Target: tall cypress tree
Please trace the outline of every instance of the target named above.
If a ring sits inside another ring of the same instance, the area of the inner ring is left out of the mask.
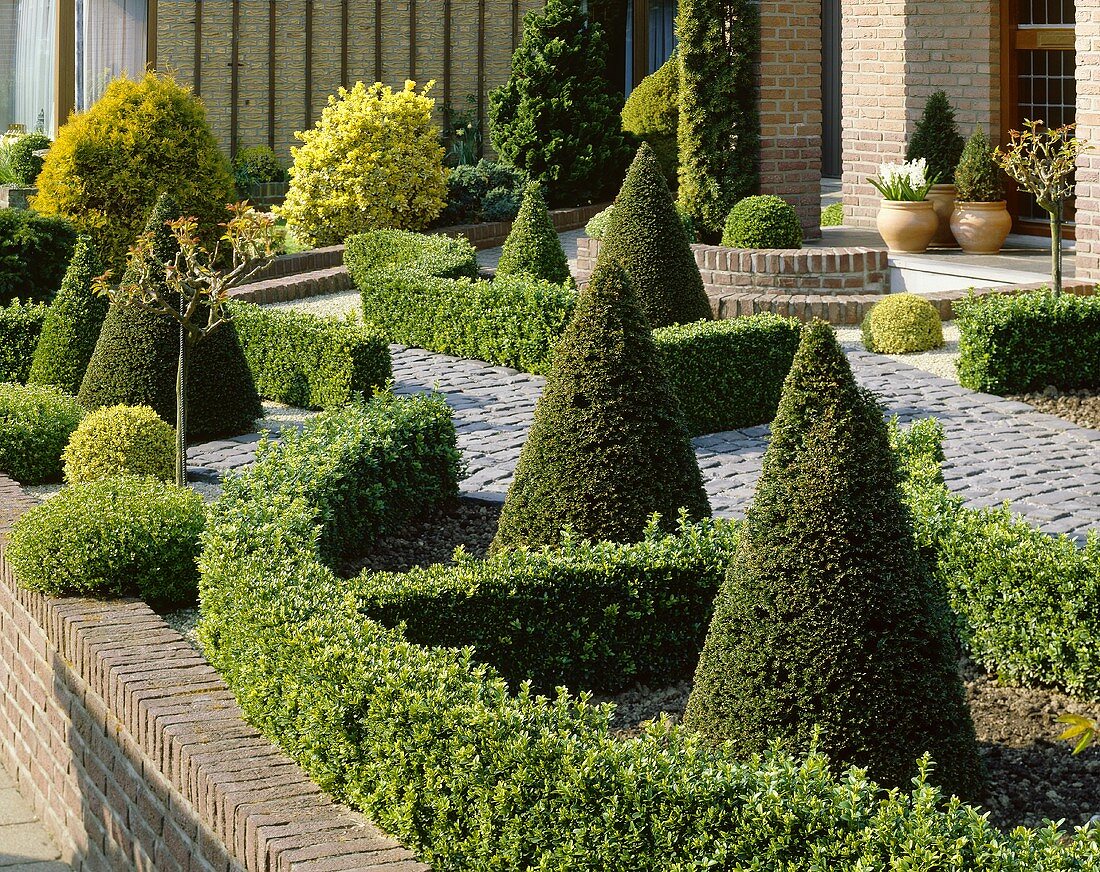
[[[629,280],[617,261],[600,256],[588,286],[579,296],[574,316],[556,347],[553,363],[500,518],[494,549],[523,545],[535,547],[559,544],[562,528],[568,525],[578,534],[589,539],[625,542],[640,540],[651,514],[659,512],[663,529],[674,530],[682,507],[693,520],[711,513],[693,448],[681,419],[678,402],[663,371],[649,325],[640,308]]]
[[[837,763],[862,765],[885,786],[906,786],[917,770],[916,759],[928,751],[936,763],[935,780],[948,791],[973,799],[980,793],[982,769],[957,667],[952,617],[945,593],[919,555],[907,511],[899,494],[899,472],[879,405],[856,382],[829,325],[816,322],[806,327],[775,418],[761,476],[736,555],[719,595],[685,715],[685,724],[718,741],[726,740],[746,755],[765,750],[775,739],[801,753],[814,743]]]
[[[628,172],[615,204],[603,241],[603,249],[623,267],[636,291],[641,307],[653,328],[711,318],[712,313],[697,264],[656,155],[647,143],[643,143]]]
[[[759,123],[753,67],[759,40],[759,16],[755,0],[680,0],[676,28],[679,39],[680,86],[679,151],[679,205],[691,218],[705,241],[717,242],[730,210],[737,202],[756,191],[758,181]]]

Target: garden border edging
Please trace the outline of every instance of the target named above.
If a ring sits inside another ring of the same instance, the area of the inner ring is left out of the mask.
[[[244,722],[238,705],[222,679],[191,645],[142,602],[51,598],[18,588],[3,550],[10,525],[35,502],[12,480],[0,474],[0,675],[6,695],[0,708],[0,754],[23,793],[76,870],[155,870],[159,872],[326,872],[330,870],[425,872],[428,868],[361,815],[329,798],[281,751]]]

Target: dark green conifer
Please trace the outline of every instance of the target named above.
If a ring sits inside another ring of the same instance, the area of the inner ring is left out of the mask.
[[[584,538],[622,542],[639,541],[651,515],[659,512],[663,529],[674,530],[682,507],[693,520],[709,515],[709,506],[692,446],[680,417],[679,406],[662,369],[649,327],[626,275],[617,262],[601,256],[587,288],[579,296],[574,317],[561,338],[500,518],[494,549],[525,545],[535,547],[559,544],[562,529],[568,526]]]
[[[808,750],[818,729],[817,747],[839,765],[857,764],[885,786],[908,787],[920,756],[928,751],[937,765],[933,779],[949,792],[975,799],[981,792],[981,771],[973,727],[963,693],[948,601],[917,551],[909,515],[899,495],[899,472],[879,405],[855,380],[829,325],[817,321],[807,327],[786,383],[752,507],[745,522],[739,549],[719,595],[685,715],[685,724],[716,741],[728,740],[746,756],[764,750],[777,739],[797,754]]]
[[[95,347],[108,307],[107,298],[95,294],[92,288],[93,281],[103,271],[90,237],[79,237],[57,296],[49,307],[35,351],[27,383],[54,385],[74,396],[79,390],[86,369]]]
[[[628,172],[615,204],[602,244],[626,271],[645,315],[654,328],[711,318],[711,310],[696,261],[681,219],[677,211],[656,155],[648,144],[643,143]]]
[[[79,400],[88,410],[118,404],[151,406],[163,420],[174,421],[176,413],[176,382],[179,353],[179,327],[175,321],[128,306],[111,304],[80,388]],[[224,325],[192,349],[187,387],[188,440],[246,433],[263,410],[233,324]],[[165,223],[180,217],[179,206],[167,195],[160,196],[145,226],[157,232],[156,256],[159,263],[172,262],[179,247]]]
[[[531,182],[526,185],[521,207],[503,247],[496,273],[498,276],[523,275],[560,284],[572,281],[567,259],[538,183]]]
[[[955,114],[945,92],[941,90],[933,93],[928,99],[923,112],[907,145],[906,160],[911,161],[922,158],[926,160],[928,178],[934,178],[940,184],[951,184],[965,146],[965,140],[957,128]]]

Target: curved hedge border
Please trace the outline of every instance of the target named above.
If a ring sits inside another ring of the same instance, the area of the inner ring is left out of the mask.
[[[919,780],[911,794],[884,794],[856,770],[834,775],[816,755],[800,763],[777,753],[743,765],[724,746],[708,746],[689,732],[662,721],[635,739],[619,740],[609,731],[609,710],[562,693],[552,699],[534,696],[526,685],[513,694],[493,669],[475,664],[470,649],[425,648],[359,614],[356,598],[322,562],[316,544],[333,517],[300,486],[265,488],[265,476],[248,471],[230,476],[208,522],[201,565],[202,620],[199,632],[205,652],[236,694],[248,718],[292,754],[323,786],[367,812],[437,868],[627,870],[699,870],[714,868],[809,870],[823,868],[972,870],[1100,870],[1100,837],[1086,832],[1067,839],[1058,830],[999,832],[976,811],[953,800],[941,806],[938,792]]]
[[[49,307],[40,303],[21,304],[19,300],[15,300],[7,306],[0,306],[0,382],[25,383],[28,378],[35,350]]]

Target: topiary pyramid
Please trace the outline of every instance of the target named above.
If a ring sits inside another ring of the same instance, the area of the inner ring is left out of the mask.
[[[651,514],[660,512],[662,529],[674,530],[682,507],[693,520],[710,514],[696,458],[680,416],[679,406],[662,369],[649,327],[627,276],[617,261],[601,256],[586,290],[579,295],[574,316],[556,347],[553,363],[503,508],[493,547],[558,545],[565,525],[584,538],[621,542],[639,541]]]
[[[931,94],[908,142],[905,160],[911,161],[923,158],[927,163],[927,174],[929,178],[935,177],[938,184],[953,184],[955,171],[965,146],[965,140],[958,130],[953,109],[945,92],[941,90]]]
[[[94,294],[92,282],[103,271],[90,237],[81,237],[78,241],[58,293],[49,308],[36,346],[27,383],[55,385],[71,395],[78,392],[86,369],[95,347],[108,307],[108,299]]]
[[[936,764],[934,779],[947,791],[975,799],[981,791],[982,768],[957,666],[951,614],[946,597],[918,553],[908,512],[899,496],[899,473],[880,406],[856,382],[830,327],[820,320],[806,327],[784,390],[754,501],[743,527],[738,551],[719,595],[683,722],[716,742],[727,740],[745,756],[766,750],[777,739],[792,751],[804,752],[815,743],[838,765],[859,764],[884,786],[907,788],[922,754],[929,752]]]
[[[626,175],[604,235],[601,251],[616,259],[626,271],[647,319],[654,328],[711,318],[711,309],[688,238],[655,154],[648,144],[643,143]]]
[[[165,421],[176,420],[176,384],[179,350],[179,327],[173,320],[128,306],[111,304],[79,391],[79,400],[88,410],[121,404],[150,406]],[[193,348],[188,375],[188,440],[246,433],[262,411],[261,404],[234,327],[230,322]],[[180,216],[179,206],[167,195],[160,196],[145,226],[157,232],[156,258],[162,263],[173,260],[178,246],[165,223]]]
[[[538,183],[531,182],[526,185],[520,210],[514,221],[512,228],[503,246],[500,260],[496,272],[497,276],[525,275],[559,284],[564,284],[572,281],[567,259]]]

